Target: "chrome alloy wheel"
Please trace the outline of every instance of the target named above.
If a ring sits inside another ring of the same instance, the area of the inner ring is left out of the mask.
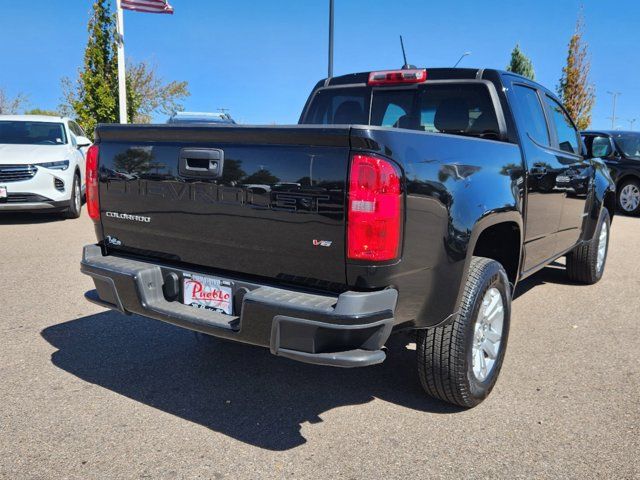
[[[474,333],[472,351],[472,360],[473,372],[478,381],[485,381],[493,369],[500,351],[504,317],[504,306],[502,297],[498,289],[494,288],[490,288],[485,294],[482,301],[474,327]]]
[[[598,274],[601,273],[603,267],[606,256],[607,247],[608,231],[608,227],[606,222],[602,222],[601,230],[598,241],[596,270]]]
[[[631,212],[637,209],[640,204],[640,190],[637,185],[632,183],[624,186],[620,193],[620,205],[625,212]]]
[[[76,211],[79,212],[81,207],[81,194],[82,196],[80,182],[77,177],[74,180],[74,199],[73,199]]]

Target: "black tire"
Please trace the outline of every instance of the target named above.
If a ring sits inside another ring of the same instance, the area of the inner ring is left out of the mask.
[[[580,245],[570,252],[566,257],[567,274],[570,280],[581,283],[588,284],[595,284],[601,279],[605,269],[609,243],[610,233],[610,216],[607,208],[602,208],[600,218],[593,237],[590,241]],[[598,249],[600,242],[600,236],[605,224],[607,229],[606,242],[604,253],[604,260],[598,269]]]
[[[636,191],[640,192],[640,180],[633,178],[629,178],[631,179],[623,180],[617,187],[617,205],[620,211],[628,215],[632,215],[636,216],[640,215],[640,203],[634,208],[628,205],[623,206],[624,204],[621,199],[623,193],[626,189],[635,187]]]
[[[64,217],[70,219],[75,219],[80,217],[82,209],[82,199],[80,177],[77,173],[74,176],[69,206],[63,213]],[[77,195],[79,195],[80,201],[78,202],[75,200]]]
[[[417,340],[418,372],[421,385],[428,395],[456,405],[468,408],[478,405],[489,395],[497,380],[504,358],[508,338],[511,306],[511,290],[507,275],[501,264],[491,259],[480,257],[473,257],[470,266],[459,313],[454,320],[444,326],[418,331]],[[499,291],[502,300],[503,314],[502,334],[493,367],[482,381],[474,374],[472,354],[475,337],[475,326],[485,295],[492,287]]]

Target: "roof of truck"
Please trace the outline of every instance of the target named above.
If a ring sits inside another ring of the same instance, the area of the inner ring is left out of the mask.
[[[420,70],[424,69],[427,70],[427,80],[471,79],[481,78],[484,72],[508,73],[512,75],[522,76],[515,73],[491,68],[441,68],[415,67]],[[372,70],[367,72],[352,73],[331,78],[327,80],[323,80],[326,86],[333,85],[346,85],[358,83],[366,83],[369,78],[369,74],[378,70]],[[389,69],[387,70],[402,70],[401,69]]]

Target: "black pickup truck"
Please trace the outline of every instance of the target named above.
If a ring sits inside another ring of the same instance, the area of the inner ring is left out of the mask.
[[[506,350],[513,292],[517,282],[564,255],[571,280],[595,284],[603,275],[616,190],[602,161],[585,157],[583,143],[571,119],[551,91],[518,75],[489,69],[410,69],[352,74],[323,80],[313,89],[297,126],[137,125],[100,125],[87,159],[88,211],[95,224],[98,244],[85,246],[81,269],[94,280],[96,289],[85,294],[90,301],[126,314],[139,314],[207,334],[269,348],[273,354],[309,363],[345,367],[369,366],[385,360],[384,344],[393,331],[416,331],[418,377],[427,394],[468,408],[484,400],[496,382]]]

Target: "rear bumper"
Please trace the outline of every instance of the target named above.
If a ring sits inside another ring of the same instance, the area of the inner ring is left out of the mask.
[[[336,296],[315,294],[257,284],[234,278],[215,277],[233,282],[234,298],[234,316],[227,315],[208,310],[200,310],[181,303],[175,287],[181,285],[183,274],[193,272],[116,256],[103,256],[99,245],[89,245],[84,248],[81,271],[93,278],[96,288],[85,295],[90,302],[128,314],[134,313],[214,336],[269,348],[273,354],[308,363],[344,367],[366,366],[381,363],[385,358],[383,347],[392,330],[398,291],[392,289],[370,292],[346,292]]]

